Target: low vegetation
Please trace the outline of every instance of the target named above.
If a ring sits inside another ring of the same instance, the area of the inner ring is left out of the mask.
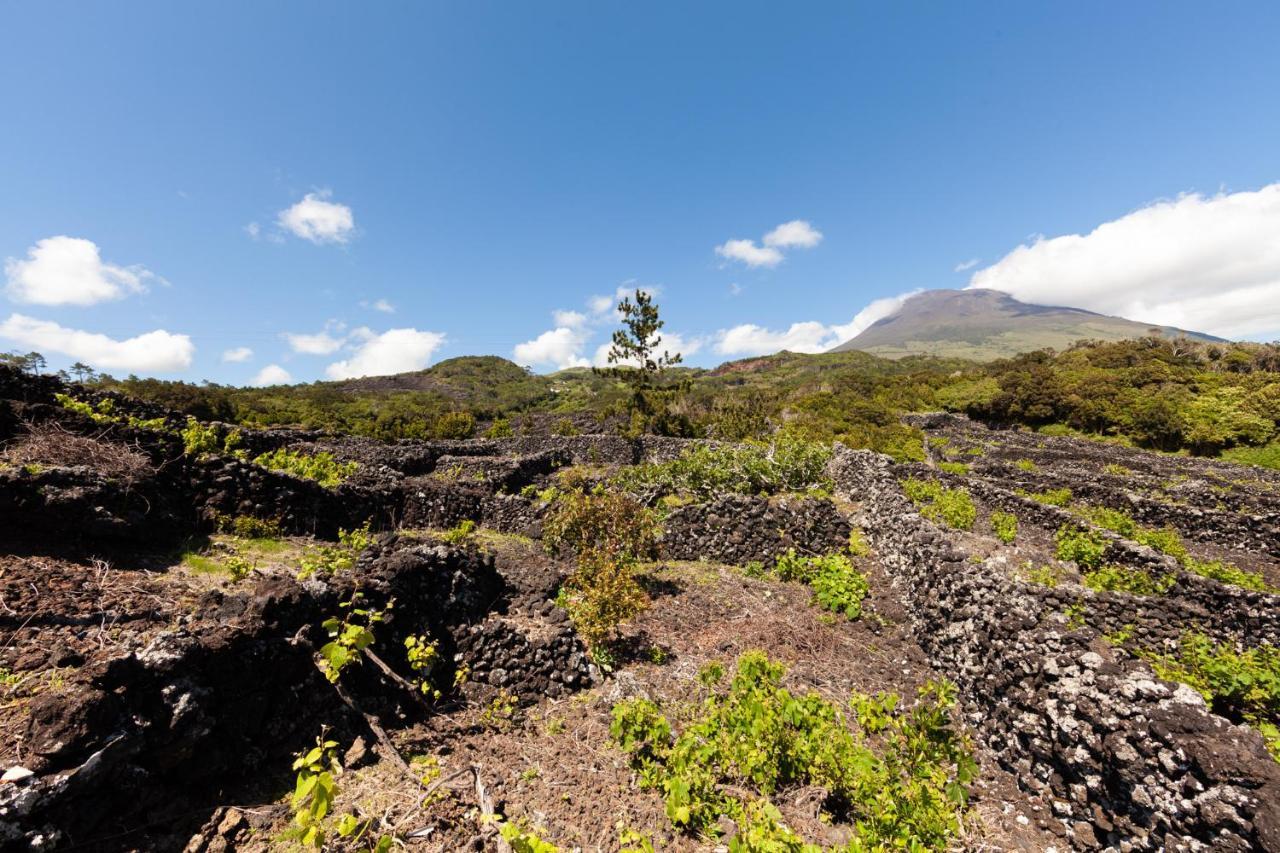
[[[1004,544],[1011,544],[1016,540],[1018,531],[1018,521],[1016,516],[1010,513],[1001,511],[993,511],[990,518],[993,535]]]
[[[1217,643],[1203,634],[1190,632],[1182,637],[1174,653],[1140,651],[1162,678],[1186,683],[1199,692],[1216,713],[1258,729],[1274,757],[1280,761],[1280,649],[1267,644],[1241,651],[1229,645]]]
[[[955,529],[971,530],[977,518],[977,510],[970,495],[962,488],[945,488],[937,481],[914,478],[909,478],[901,482],[905,495],[915,503],[923,516],[937,522],[943,523]]]
[[[832,452],[830,448],[784,433],[772,442],[755,442],[738,445],[700,445],[687,449],[677,458],[668,462],[643,464],[625,469],[615,480],[621,488],[652,500],[663,495],[681,495],[704,501],[725,493],[752,494],[773,494],[830,488],[830,482],[823,472]]]
[[[777,559],[773,574],[781,580],[804,583],[812,588],[815,602],[824,608],[852,620],[860,618],[863,612],[863,602],[869,592],[869,583],[866,574],[858,570],[849,557],[842,554],[834,554],[822,556],[800,556],[793,548]]]
[[[795,695],[781,685],[786,669],[757,651],[742,655],[727,693],[713,692],[679,733],[658,705],[647,699],[628,699],[613,706],[611,737],[633,760],[641,786],[658,790],[664,798],[666,814],[676,829],[715,837],[720,816],[726,815],[741,827],[735,850],[817,851],[784,825],[776,803],[796,788],[808,786],[824,791],[828,819],[851,826],[850,851],[889,849],[944,849],[958,830],[967,796],[966,788],[976,769],[968,742],[949,722],[954,690],[943,682],[925,686],[915,707],[903,710],[896,694],[854,695],[846,711],[815,693]]]
[[[322,451],[311,454],[306,454],[282,448],[256,456],[253,460],[258,465],[305,479],[312,480],[327,488],[331,488],[341,484],[358,470],[359,466],[357,462],[338,462],[331,453]]]

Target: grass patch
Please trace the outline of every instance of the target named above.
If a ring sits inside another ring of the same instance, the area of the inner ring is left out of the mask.
[[[1237,447],[1224,451],[1220,457],[1226,461],[1280,470],[1280,441],[1274,441],[1262,447]]]

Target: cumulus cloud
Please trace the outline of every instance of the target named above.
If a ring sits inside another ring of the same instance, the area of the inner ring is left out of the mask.
[[[763,245],[779,249],[794,248],[813,248],[823,239],[823,235],[806,220],[793,220],[777,226],[763,237]]]
[[[303,199],[278,214],[279,226],[299,237],[317,244],[330,243],[347,243],[356,228],[351,207],[329,200],[331,192],[327,190],[306,194]]]
[[[823,238],[823,234],[805,220],[793,220],[781,224],[765,234],[760,245],[751,239],[731,239],[715,247],[716,254],[729,261],[739,261],[750,267],[773,268],[785,259],[784,249],[809,249],[817,245]]]
[[[517,362],[537,367],[549,367],[557,370],[603,364],[609,348],[608,342],[597,348],[592,359],[587,357],[588,344],[602,326],[617,319],[616,307],[623,300],[634,295],[638,290],[656,296],[661,291],[655,286],[637,286],[631,281],[616,288],[614,293],[591,296],[586,301],[588,313],[570,310],[557,310],[552,312],[554,328],[544,331],[535,338],[516,345],[513,349],[513,357]],[[671,333],[664,333],[663,338],[689,348],[682,351],[690,355],[701,346],[701,339],[687,341]],[[681,351],[677,346],[672,352]]]
[[[958,273],[966,271],[975,267],[980,263],[980,258],[971,258],[971,259],[957,263],[955,266],[953,271]]]
[[[381,298],[376,300],[369,305],[372,309],[384,313],[394,313],[396,309],[394,305],[384,298]]]
[[[399,373],[420,370],[426,367],[432,356],[446,341],[446,336],[442,333],[411,328],[392,329],[381,333],[362,328],[354,331],[351,337],[359,342],[350,358],[331,363],[326,369],[326,374],[333,379],[343,379]]]
[[[140,265],[124,267],[102,261],[98,246],[90,240],[65,236],[55,236],[40,240],[28,250],[27,259],[6,258],[7,293],[14,301],[33,304],[86,306],[122,298],[132,293],[144,292],[148,281],[158,277]]]
[[[312,355],[329,355],[340,349],[345,342],[345,337],[335,337],[327,330],[314,334],[284,333],[283,336],[293,351],[298,353]]]
[[[251,385],[260,387],[286,384],[292,382],[292,375],[280,365],[272,363],[262,368],[250,381]]]
[[[187,335],[156,330],[123,340],[117,340],[101,334],[67,328],[56,323],[14,313],[0,325],[0,337],[11,339],[26,347],[46,353],[57,353],[89,364],[98,369],[126,370],[132,372],[171,372],[190,367],[195,348]]]
[[[221,361],[231,363],[241,363],[247,361],[253,357],[253,349],[243,346],[225,350],[222,354]]]
[[[542,367],[551,366],[556,369],[589,366],[590,362],[583,357],[582,352],[589,334],[582,328],[562,325],[544,332],[533,339],[516,345],[513,350],[514,359],[519,363]]]
[[[921,291],[917,289],[900,295],[874,300],[854,316],[849,323],[831,325],[810,321],[793,323],[785,330],[773,330],[754,324],[744,324],[716,333],[715,351],[722,355],[742,357],[769,354],[785,350],[801,353],[817,353],[824,352],[854,337],[876,321],[893,313],[909,298]]]
[[[1013,250],[998,262],[973,274],[968,287],[998,289],[1030,303],[1069,305],[1141,321],[1236,337],[1280,334],[1280,182],[1258,190],[1214,195],[1186,194],[1175,199],[1156,202],[1096,227],[1090,233],[1038,238]]]
[[[731,239],[715,248],[716,253],[727,260],[742,262],[751,267],[773,267],[781,263],[784,257],[781,251],[772,247],[756,245],[753,239]]]

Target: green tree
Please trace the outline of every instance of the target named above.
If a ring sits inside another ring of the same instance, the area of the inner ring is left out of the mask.
[[[671,380],[670,369],[682,363],[682,354],[659,349],[663,340],[660,333],[664,323],[650,293],[637,289],[633,297],[625,297],[616,308],[622,316],[622,328],[614,332],[607,360],[612,367],[595,369],[596,374],[622,380],[630,389],[628,408],[630,416],[629,430],[634,434],[649,432],[668,435],[687,435],[693,430],[688,418],[675,412],[675,404],[688,391],[689,383],[681,378]]]

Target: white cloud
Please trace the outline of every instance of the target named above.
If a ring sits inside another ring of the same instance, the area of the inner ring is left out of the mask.
[[[751,267],[773,267],[779,264],[783,259],[783,253],[776,248],[757,246],[753,240],[747,239],[732,239],[714,248],[717,254],[729,260],[741,261]]]
[[[775,267],[784,260],[783,249],[807,249],[815,247],[823,238],[823,234],[805,220],[791,220],[775,227],[762,237],[762,245],[758,245],[752,239],[732,239],[714,248],[716,254],[730,261],[739,261],[750,267]]]
[[[583,356],[582,351],[589,333],[582,326],[561,325],[555,328],[544,332],[534,339],[516,345],[513,350],[514,359],[519,363],[537,366],[552,366],[556,369],[586,366],[590,364]]]
[[[286,384],[292,382],[292,375],[280,365],[272,363],[262,368],[250,381],[251,385],[260,387]]]
[[[815,321],[794,323],[786,331],[775,331],[753,324],[744,324],[717,333],[716,351],[722,355],[739,356],[759,355],[786,350],[802,353],[816,353],[824,351],[834,345],[830,327]]]
[[[1013,250],[998,262],[973,274],[968,287],[998,289],[1030,303],[1069,305],[1146,322],[1169,325],[1231,337],[1280,334],[1280,182],[1258,190],[1208,196],[1190,194],[1152,204],[1098,226],[1090,233],[1036,239]]]
[[[957,273],[966,271],[978,265],[980,262],[980,258],[971,258],[971,259],[957,263],[955,266],[953,271]]]
[[[812,227],[808,221],[802,220],[793,220],[777,226],[763,237],[763,245],[780,249],[793,248],[811,248],[817,245],[823,238],[822,233]]]
[[[254,221],[244,226],[245,233],[253,240],[258,240],[261,234],[261,227],[258,222]]]
[[[56,323],[14,313],[0,325],[0,336],[19,342],[22,346],[46,353],[57,353],[85,362],[98,369],[126,370],[132,372],[172,372],[190,367],[195,348],[188,336],[156,330],[123,340],[117,340],[101,334],[67,328]]]
[[[611,319],[611,315],[618,315],[617,307],[624,299],[633,298],[638,291],[644,292],[654,299],[663,293],[661,287],[650,285],[637,285],[633,279],[617,287],[612,295],[603,294],[590,296],[586,303],[591,315],[592,319],[598,321]]]
[[[743,287],[739,283],[735,282],[731,282],[729,286],[729,291],[731,296],[739,296],[743,291]]]
[[[281,227],[299,237],[317,244],[328,243],[347,243],[355,229],[353,212],[349,206],[328,200],[331,194],[327,189],[313,193],[309,193],[300,201],[278,214],[278,223]]]
[[[247,361],[253,357],[253,349],[243,346],[225,350],[222,354],[221,361],[231,363],[241,363]]]
[[[322,332],[313,334],[285,333],[283,335],[292,350],[298,353],[312,355],[327,355],[336,352],[345,343],[345,338],[334,337],[327,330]]]
[[[774,353],[784,350],[801,353],[817,353],[824,352],[854,337],[876,321],[893,313],[910,297],[920,292],[918,289],[901,295],[874,300],[854,316],[849,323],[829,325],[814,321],[793,323],[786,331],[772,330],[753,324],[743,324],[717,333],[715,349],[720,355],[739,356],[754,356]]]
[[[42,305],[68,305],[87,306],[146,291],[146,281],[158,278],[142,266],[123,267],[104,262],[101,258],[98,246],[90,240],[65,236],[55,236],[40,240],[29,249],[26,260],[6,258],[7,292],[14,301]]]
[[[395,313],[395,306],[383,297],[374,301],[371,306],[374,310],[385,313]]]
[[[353,331],[352,337],[362,341],[350,358],[332,363],[326,368],[326,374],[333,379],[342,379],[399,373],[420,370],[426,367],[435,351],[445,343],[446,337],[443,333],[419,330],[412,328],[392,329],[379,334],[364,328]]]
[[[580,312],[575,311],[557,310],[553,312],[553,318],[557,327],[580,328],[587,324],[588,318]]]

